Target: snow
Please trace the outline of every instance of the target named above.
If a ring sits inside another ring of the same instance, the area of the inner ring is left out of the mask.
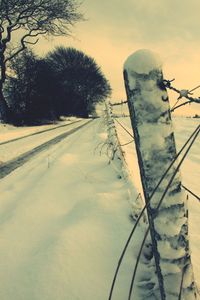
[[[191,249],[192,254],[191,254],[195,276],[196,282],[199,288],[200,285],[200,268],[199,259],[200,237],[198,226],[200,214],[200,205],[197,199],[191,195],[187,193],[189,197],[188,203],[189,211],[189,233]],[[189,154],[186,158],[181,168],[182,183],[196,194],[200,196],[200,184],[199,186],[200,170],[199,166],[200,160],[199,154],[200,144],[200,138],[198,137],[196,141],[192,147]],[[173,120],[173,124],[175,131],[175,135],[177,150],[178,151],[189,137],[199,123],[199,119],[175,117]],[[130,169],[135,186],[138,192],[142,193],[142,188],[140,179],[140,175],[137,162],[137,157],[134,142],[123,147],[124,154],[128,165]],[[124,144],[130,141],[130,138],[124,131],[117,123],[115,123],[120,141],[120,143]],[[132,133],[130,118],[122,117],[118,120]],[[173,224],[159,224],[159,230],[168,228],[170,235],[172,230],[174,230]],[[173,197],[168,197],[168,199],[163,203],[166,208],[168,206],[168,202],[173,203],[174,199]],[[180,203],[182,203],[181,196],[180,197]],[[160,217],[164,217],[161,213]],[[182,221],[180,220],[176,222]]]
[[[56,123],[48,125],[33,126],[25,127],[16,127],[12,125],[4,124],[0,123],[0,143],[4,142],[18,138],[31,134],[45,130],[52,129],[50,128],[55,128],[62,125],[68,124],[74,121],[78,120],[78,119],[74,117],[69,117],[71,118],[63,118],[63,121],[59,121]]]
[[[108,158],[104,155],[95,154],[95,148],[100,142],[104,142],[105,133],[98,119],[78,132],[77,132],[50,149],[40,154],[25,165],[0,181],[1,198],[0,207],[0,254],[0,298],[4,300],[58,300],[93,299],[99,300],[107,299],[115,268],[123,246],[132,227],[132,223],[129,218],[131,210],[126,181],[119,177],[115,170],[108,162]],[[132,266],[132,255],[130,255],[125,262],[124,268],[121,274],[115,299],[123,299],[127,297],[129,278]],[[48,155],[50,159],[49,165],[47,161]]]
[[[183,248],[176,249],[172,248],[169,242],[167,241],[158,241],[158,244],[157,242],[159,252],[162,253],[162,258],[165,259],[169,260],[174,259],[179,259],[185,256],[185,252]]]
[[[162,63],[160,58],[158,55],[158,54],[146,49],[142,49],[135,52],[127,58],[127,59],[124,64],[124,71],[125,69],[130,76],[132,71],[137,73],[138,74],[148,74],[152,71],[157,69],[161,69]]]
[[[157,232],[161,235],[165,235],[164,234],[168,237],[172,237],[175,235],[181,234],[180,233],[180,228],[184,225],[187,220],[184,216],[172,222],[170,219],[170,222],[167,214],[167,216],[163,216],[162,213],[160,217],[159,215],[158,217],[155,221],[155,228]]]
[[[170,208],[172,206],[178,205],[182,205],[183,203],[183,197],[185,200],[185,191],[183,190],[175,197],[172,195],[166,195],[164,200],[162,204],[162,208]],[[163,192],[159,192],[159,190],[153,198],[152,197],[151,206],[154,208],[156,208],[158,204],[158,201],[161,199]],[[167,181],[163,181],[161,185],[160,184],[161,188],[167,186],[163,184],[167,183],[165,182]],[[172,184],[170,188],[171,191],[175,186]],[[171,220],[169,221],[174,222],[176,221],[171,219]],[[168,216],[169,218],[171,217],[169,216]],[[173,210],[173,207],[172,208]],[[172,214],[172,211],[171,212]],[[167,215],[166,216],[167,218]]]
[[[166,170],[176,156],[176,150],[170,111],[169,101],[166,89],[163,86],[163,76],[161,66],[158,62],[157,56],[150,52],[139,51],[139,55],[133,54],[133,58],[128,60],[125,64],[125,71],[124,75],[126,91],[129,103],[129,108],[132,120],[137,151],[141,172],[141,178],[147,197],[151,195],[160,179],[166,171],[169,183],[172,177],[173,182],[167,190],[163,184],[159,186],[159,190],[156,189],[155,194],[147,209],[149,217],[150,229],[152,240],[153,249],[155,253],[155,263],[157,271],[159,283],[160,287],[167,285],[169,275],[164,277],[161,262],[167,260],[171,263],[177,264],[180,269],[176,276],[179,283],[181,280],[186,260],[191,261],[190,254],[190,248],[188,245],[188,224],[186,216],[187,214],[187,202],[185,193],[181,191],[181,180],[180,173],[175,169],[179,166],[176,160],[168,170]],[[157,208],[164,213],[166,212],[164,225],[158,216],[159,212],[155,214]],[[191,287],[195,279],[191,275],[191,280],[187,288],[192,293],[195,300],[195,292]],[[150,290],[154,293],[154,286],[151,280],[147,284],[145,289]],[[177,288],[173,291],[174,296],[179,297],[179,292]],[[143,73],[143,63],[147,64],[146,74]],[[174,202],[170,207],[168,199],[173,198]],[[170,298],[171,292],[166,291],[166,298]],[[179,207],[181,205],[185,211],[185,217]],[[168,197],[160,196],[160,192]],[[141,66],[136,73],[138,65]],[[136,83],[133,85],[133,78]],[[165,204],[168,200],[168,206]],[[169,210],[171,214],[169,217]],[[172,272],[172,279],[174,275]]]
[[[41,133],[41,134],[30,136],[25,139],[20,139],[14,142],[14,145],[13,142],[6,144],[0,145],[0,164],[8,161],[40,145],[41,144],[46,142],[51,139],[80,125],[80,124],[86,122],[83,120],[80,122],[75,122],[71,124],[71,121],[66,122],[65,121],[63,125],[67,125],[69,126],[55,128],[54,130]],[[12,137],[15,136],[15,138],[21,137],[21,133],[24,132],[28,133],[28,135],[37,131],[33,131],[32,132],[33,128],[27,128],[23,131],[19,130],[11,130],[12,134],[13,132]],[[48,128],[45,129],[49,129],[49,126]],[[33,129],[36,130],[36,128]]]
[[[163,275],[173,274],[173,273],[175,274],[179,272],[180,272],[180,268],[176,267],[178,266],[172,263],[166,262],[161,262],[161,266],[163,271]]]
[[[130,216],[132,212],[132,202],[138,193],[142,193],[141,184],[136,155],[133,143],[122,147],[130,177],[125,179],[120,174],[120,165],[118,160],[108,164],[108,158],[104,152],[100,154],[97,146],[105,142],[107,135],[101,120],[96,120],[61,142],[41,153],[0,181],[1,198],[0,209],[0,299],[5,300],[84,300],[99,300],[108,299],[109,292],[115,269],[123,247],[133,226]],[[141,226],[136,232],[123,262],[112,300],[127,299],[134,264],[145,229]],[[200,270],[199,259],[200,237],[198,226],[200,211],[199,202],[193,197],[189,195],[189,225],[192,253],[192,258],[196,282],[200,285]],[[197,140],[182,167],[183,184],[199,195],[200,191],[199,181],[200,171],[198,167],[199,161],[199,140]],[[174,119],[177,148],[179,149],[197,125],[198,119]],[[43,142],[43,138],[35,135],[35,140],[27,143],[25,138],[18,144],[14,143],[16,156],[29,145]],[[120,144],[129,143],[132,138],[116,123]],[[161,265],[166,274],[175,273],[179,270],[172,265],[168,263]],[[121,117],[120,121],[131,131],[130,119]],[[146,275],[147,281],[155,271],[152,265]],[[10,157],[7,153],[13,149],[4,149],[3,157]],[[189,269],[186,277],[190,281],[191,274]],[[50,131],[44,139],[52,138]],[[134,298],[137,299],[137,291],[134,287]],[[140,264],[138,276],[144,266]],[[170,224],[169,231],[173,230],[173,224]],[[177,257],[182,254],[177,249]],[[152,281],[157,284],[157,280],[153,277]],[[167,288],[174,286],[172,281]],[[56,134],[61,134],[59,129]],[[144,287],[141,281],[141,289]]]
[[[190,94],[189,90],[180,90],[180,94],[179,98],[186,97],[188,97],[191,93]]]

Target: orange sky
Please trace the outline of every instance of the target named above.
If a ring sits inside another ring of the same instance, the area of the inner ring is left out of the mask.
[[[74,38],[65,37],[61,37],[48,41],[42,38],[34,48],[36,52],[42,55],[56,46],[61,44],[65,46],[72,46],[82,50],[93,57],[100,66],[112,85],[113,90],[112,101],[117,101],[126,97],[122,78],[123,63],[130,54],[141,48],[150,49],[159,53],[162,58],[164,63],[163,68],[165,78],[169,79],[176,78],[174,85],[180,89],[191,89],[200,84],[200,20],[199,16],[200,6],[200,0],[155,0],[151,1],[147,0],[84,0],[81,9],[87,20],[76,25],[73,31]],[[182,108],[176,112],[179,114],[190,114],[200,113],[200,105],[193,105]],[[175,102],[177,96],[170,94],[171,104]],[[200,88],[193,96],[200,96]]]

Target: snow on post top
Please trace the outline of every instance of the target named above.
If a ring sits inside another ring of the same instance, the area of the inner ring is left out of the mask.
[[[129,73],[133,71],[139,74],[148,74],[153,70],[157,69],[161,69],[162,65],[161,59],[160,58],[158,54],[146,49],[142,49],[133,53],[133,54],[128,57],[124,64],[124,70],[125,70]]]

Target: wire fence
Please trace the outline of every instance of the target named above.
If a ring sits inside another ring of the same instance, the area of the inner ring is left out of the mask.
[[[175,177],[181,166],[188,154],[198,135],[200,131],[200,126],[198,126],[195,131],[194,134],[194,136],[192,140],[184,154],[178,165],[175,169],[175,170],[166,187],[160,199],[157,207],[156,208],[156,214],[158,214],[159,209],[170,187]],[[133,274],[131,282],[131,284],[129,292],[129,296],[128,300],[131,300],[131,296],[133,291],[133,287],[135,280],[137,270],[141,255],[143,247],[149,233],[150,229],[150,227],[149,226],[145,233],[145,235],[140,248],[137,258],[136,263]],[[180,289],[181,291],[183,290],[181,289]]]
[[[165,87],[177,93],[178,95],[178,97],[176,102],[174,106],[172,107],[171,112],[173,112],[177,109],[185,105],[193,103],[200,103],[200,97],[196,98],[192,97],[192,92],[199,88],[200,88],[200,85],[199,85],[192,89],[191,90],[185,89],[180,90],[171,85],[173,84],[171,83],[176,79],[168,80],[165,79],[163,82]],[[178,105],[178,103],[184,98],[188,100]]]
[[[146,203],[138,217],[128,238],[119,260],[118,263],[114,276],[110,291],[109,300],[113,299],[112,298],[114,288],[119,271],[121,264],[129,245],[131,240],[132,240],[134,232],[135,232],[138,225],[146,209],[154,195],[165,178],[169,171],[172,167],[185,148],[191,140],[193,137],[194,139],[191,143],[190,149],[197,137],[200,131],[200,126],[198,126],[189,138],[185,143],[177,154],[175,158],[171,163],[160,179],[158,183],[149,198],[149,201]],[[165,195],[169,188],[176,174],[176,172],[165,190],[165,193],[160,200],[159,205],[159,207],[157,207],[157,211],[159,209],[160,205],[161,205]],[[141,250],[138,255],[138,258],[140,258],[141,252],[145,241],[149,231],[149,227],[141,246]],[[177,168],[177,173],[185,158],[184,156],[184,158]],[[136,275],[134,271],[134,276],[132,280],[134,280]],[[138,261],[136,264],[136,268],[137,270],[138,262],[140,261],[136,260]],[[187,152],[185,156],[187,155],[188,151]]]
[[[158,183],[150,196],[148,201],[141,210],[129,235],[126,242],[119,259],[114,275],[109,295],[108,300],[112,300],[113,295],[120,269],[122,265],[123,260],[127,252],[130,242],[133,241],[133,237],[136,230],[139,225],[141,219],[145,213],[148,206],[149,206],[152,199],[155,193],[157,192],[160,185],[166,178],[169,172],[176,162],[180,155],[183,155],[180,161],[174,170],[172,175],[168,182],[156,208],[155,213],[157,214],[164,199],[169,189],[170,188],[177,173],[188,155],[198,136],[200,131],[200,125],[198,125],[191,135],[181,148],[169,166],[160,179]],[[171,86],[171,82],[175,80],[165,80],[164,83],[165,87],[169,88],[180,94],[177,101],[171,110],[172,112],[183,105],[194,102],[196,103],[200,103],[200,98],[193,98],[190,96],[192,91],[200,87],[198,86],[190,91],[186,90],[178,90]],[[140,246],[135,265],[133,268],[133,272],[128,296],[128,300],[132,300],[131,299],[134,289],[134,285],[138,268],[144,245],[149,234],[150,229],[148,225],[144,237]],[[115,107],[119,105],[123,106],[127,104],[127,101],[121,101],[120,103],[110,104],[111,118],[113,118],[115,121],[123,130],[127,134],[133,138],[130,142],[120,145],[122,147],[134,142],[134,136],[130,131],[121,120],[119,121],[116,116],[113,116],[112,109],[115,105]],[[183,269],[182,277],[180,285],[179,298],[177,299],[181,300],[182,295],[183,283],[184,275],[186,271],[186,266]],[[193,191],[184,185],[181,185],[183,189],[199,201],[200,199]],[[179,105],[177,105],[181,98],[185,97],[188,101]],[[165,299],[165,295],[160,291],[162,299]],[[136,197],[138,198],[140,194]]]
[[[134,141],[134,137],[132,133],[131,135],[131,133],[122,122],[118,121],[117,118],[114,118],[114,119],[123,129],[129,136],[133,138],[133,142]]]
[[[164,79],[163,82],[164,87],[168,89],[173,91],[178,94],[178,96],[177,100],[170,110],[171,112],[172,113],[183,106],[193,103],[200,104],[200,97],[192,97],[194,91],[200,88],[200,85],[197,86],[189,90],[187,89],[177,89],[176,87],[172,86],[172,82],[176,81],[175,80],[175,79],[170,80]],[[115,107],[119,106],[123,107],[123,106],[128,104],[128,101],[124,100],[120,101],[122,102],[110,103],[111,107]],[[182,101],[184,102],[180,103],[183,99],[187,99],[187,101]],[[121,115],[123,115],[122,113]]]

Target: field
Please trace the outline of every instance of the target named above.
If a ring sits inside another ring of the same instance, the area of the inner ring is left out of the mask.
[[[136,197],[141,188],[136,156],[133,143],[123,146],[128,167],[132,175],[133,185],[129,185],[123,176],[116,161],[109,165],[106,151],[99,152],[100,145],[107,139],[106,126],[102,119],[96,119],[54,145],[45,149],[0,180],[1,197],[0,206],[0,267],[0,299],[5,300],[79,300],[103,300],[108,298],[111,283],[120,254],[133,225],[131,218],[131,197]],[[16,141],[0,146],[0,159],[4,164],[44,142],[53,138],[79,125],[79,123]],[[136,255],[143,236],[143,229],[139,228],[126,256],[116,287],[113,300],[119,300],[126,299],[128,292]],[[199,260],[200,236],[198,228],[198,222],[200,215],[200,205],[197,199],[189,194],[189,215],[192,258],[197,283],[200,284],[200,271]],[[199,139],[194,145],[182,168],[183,183],[196,194],[200,194],[199,178],[200,172],[198,151],[200,144]],[[197,119],[174,118],[177,148],[179,149],[198,123]],[[34,132],[40,128],[26,128],[20,129],[7,126],[1,128],[2,140],[17,138]],[[124,144],[130,141],[131,137],[116,123],[120,143]],[[129,118],[118,118],[129,131],[131,131]]]

